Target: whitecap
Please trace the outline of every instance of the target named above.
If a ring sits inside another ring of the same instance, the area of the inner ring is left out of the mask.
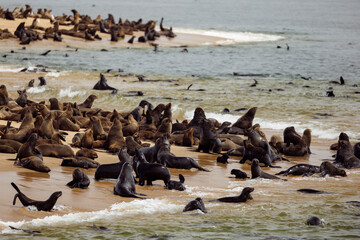
[[[45,86],[42,86],[38,87],[32,87],[27,89],[26,92],[32,94],[36,94],[41,93],[46,91],[46,87]]]
[[[86,91],[72,91],[72,87],[70,85],[70,87],[63,89],[61,89],[59,93],[58,98],[69,97],[81,96],[86,94]]]

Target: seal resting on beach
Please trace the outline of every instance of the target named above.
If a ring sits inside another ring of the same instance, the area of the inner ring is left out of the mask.
[[[42,159],[42,155],[40,151],[39,150],[35,148],[38,137],[37,133],[32,133],[28,139],[24,144],[22,144],[18,151],[17,155],[15,159],[20,159],[32,156],[37,156]]]
[[[254,188],[250,187],[245,187],[242,191],[240,195],[239,196],[229,197],[225,197],[217,199],[217,201],[224,202],[229,202],[233,203],[246,202],[248,200],[252,200],[253,198],[250,193],[254,191]]]
[[[14,163],[14,165],[20,166],[26,168],[40,172],[46,172],[46,173],[51,171],[50,168],[45,165],[42,159],[36,156],[35,156],[24,157],[26,158],[17,159]]]
[[[75,155],[73,151],[68,145],[56,144],[44,144],[42,145],[38,145],[37,147],[42,154],[43,156],[47,156],[59,158],[68,157],[72,157]]]
[[[259,161],[258,159],[254,159],[252,160],[251,169],[251,177],[252,179],[256,178],[273,179],[285,180],[286,182],[286,179],[282,179],[278,177],[265,172],[261,170],[260,166],[259,165]]]
[[[98,158],[98,154],[92,149],[84,148],[82,148],[76,152],[75,156],[78,157],[85,157],[93,159]]]
[[[118,152],[122,147],[126,145],[123,135],[121,122],[117,119],[115,119],[113,124],[109,131],[107,139],[105,145],[107,146],[104,148],[110,152]]]
[[[120,155],[125,155],[125,152],[123,151],[127,151],[125,147],[123,147],[119,152],[118,156],[120,161],[121,162],[109,164],[102,164],[97,168],[94,176],[95,180],[97,180],[105,178],[117,179],[122,168],[123,164],[127,162],[130,163],[130,156],[128,157],[120,157]]]
[[[93,89],[96,90],[116,90],[116,88],[114,88],[108,85],[107,82],[107,81],[104,75],[100,73],[100,80],[94,85]]]
[[[0,106],[5,105],[7,105],[10,99],[9,98],[7,89],[5,85],[1,85],[0,88]]]
[[[273,166],[269,155],[269,151],[268,151],[261,147],[255,146],[248,140],[244,140],[244,150],[242,159],[240,161],[241,164],[245,163],[246,160],[253,160],[255,157],[259,161],[265,164],[265,167],[281,168],[278,166]]]
[[[185,179],[183,175],[181,174],[179,174],[179,180],[181,181],[177,181],[171,180],[169,181],[167,187],[169,190],[176,189],[174,190],[182,191],[186,190],[185,185],[184,186]]]
[[[116,183],[113,190],[115,195],[119,195],[123,197],[143,198],[142,197],[136,196],[135,183],[134,177],[132,173],[133,170],[130,164],[126,162],[122,167]]]
[[[71,158],[64,158],[61,164],[61,166],[67,166],[85,168],[85,169],[92,168],[96,168],[100,166],[100,165],[98,162],[86,157],[73,157]]]
[[[244,179],[249,177],[247,175],[246,172],[244,172],[238,169],[232,169],[231,172],[232,175],[235,175],[235,179],[236,178]]]
[[[36,207],[38,211],[51,211],[59,197],[63,194],[62,193],[61,191],[54,192],[46,201],[39,201],[31,199],[21,192],[19,188],[17,187],[15,183],[11,182],[11,184],[18,193],[14,195],[13,205],[15,205],[17,197],[19,199],[23,205],[24,206],[34,206]]]
[[[202,199],[202,198],[199,197],[197,198],[196,199],[191,201],[184,207],[183,212],[197,210],[197,209],[203,212],[203,213],[207,213],[208,212]]]
[[[73,176],[73,180],[67,183],[66,186],[70,187],[71,188],[86,188],[88,187],[90,183],[90,179],[89,178],[86,174],[85,172],[78,168],[75,168],[72,175]]]
[[[205,153],[211,153],[209,152],[217,153],[221,153],[222,149],[222,144],[216,133],[213,122],[205,118],[202,122],[201,126],[200,141],[197,150],[195,150],[199,152],[202,151]]]
[[[328,161],[324,161],[320,166],[320,175],[324,177],[327,175],[331,176],[329,177],[339,176],[346,177],[347,175],[345,171],[345,170],[340,169],[335,166],[330,162]]]
[[[299,176],[310,176],[316,173],[320,173],[320,167],[312,165],[306,164],[298,164],[293,166],[288,169],[275,174],[276,175],[281,175],[286,176],[290,175]]]

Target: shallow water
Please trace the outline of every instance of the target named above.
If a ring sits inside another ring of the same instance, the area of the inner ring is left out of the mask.
[[[133,20],[141,17],[145,20],[165,18],[165,26],[174,26],[174,31],[202,34],[208,32],[230,38],[220,46],[206,46],[188,47],[189,53],[182,53],[180,48],[162,48],[156,53],[151,49],[111,49],[107,52],[102,52],[97,49],[69,49],[53,51],[45,58],[38,54],[44,50],[16,50],[16,54],[9,54],[9,48],[2,51],[0,55],[8,54],[6,58],[0,58],[0,81],[8,86],[11,96],[16,97],[16,90],[24,88],[29,80],[41,75],[46,77],[48,85],[27,90],[30,99],[41,100],[56,97],[61,101],[82,101],[92,92],[98,96],[95,107],[125,111],[131,110],[144,98],[155,104],[172,102],[174,119],[191,119],[196,106],[204,108],[207,116],[223,121],[235,122],[245,111],[235,112],[237,108],[258,106],[255,121],[265,128],[280,129],[293,125],[299,133],[308,127],[316,137],[327,139],[336,139],[340,132],[347,132],[353,141],[360,138],[360,95],[354,93],[360,91],[354,84],[360,85],[359,46],[360,28],[359,1],[351,0],[344,2],[330,0],[310,1],[294,1],[278,0],[270,1],[228,0],[220,2],[204,0],[168,1],[84,1],[46,1],[30,2],[34,9],[38,7],[52,8],[54,14],[59,15],[74,8],[95,18],[98,12],[104,17],[109,11],[116,16]],[[221,178],[229,175],[231,168],[239,168],[235,161],[225,169],[218,166],[211,166],[214,182],[210,187],[209,180],[202,175],[190,176],[187,193],[181,194],[170,194],[163,198],[117,203],[104,210],[40,218],[24,222],[0,222],[0,226],[10,225],[43,231],[37,238],[49,239],[56,238],[113,239],[118,237],[136,239],[227,239],[231,238],[254,239],[359,239],[359,208],[344,202],[359,199],[359,170],[351,170],[350,178],[292,178],[287,182],[281,182],[251,180],[245,182]],[[207,200],[239,192],[245,185],[255,187],[254,200],[246,204],[232,205],[205,202],[210,211],[206,214],[181,212],[185,202],[200,196]],[[99,78],[99,73],[112,69],[110,73],[105,74],[109,85],[119,89],[118,95],[90,90]],[[293,193],[294,189],[305,186],[316,188],[326,187],[326,191],[342,193],[316,196]],[[14,77],[12,73],[37,64],[46,65],[53,72],[45,74],[19,73]],[[173,80],[139,84],[136,77],[116,76],[120,67],[125,73],[142,74],[153,80]],[[318,165],[323,158],[330,158],[332,153],[323,147],[320,152],[314,152],[309,161]],[[326,224],[321,227],[311,227],[304,224],[307,218],[313,215],[322,216]],[[20,238],[29,239],[33,236],[23,235],[5,228],[0,238],[9,239]],[[21,1],[1,1],[0,5],[5,8],[23,5]],[[94,231],[89,227],[94,223],[108,227],[109,231]],[[339,80],[340,75],[344,77],[346,86],[330,85],[328,81]],[[128,97],[128,91],[144,91],[144,96]],[[255,77],[233,77],[233,72],[244,74],[261,74]],[[333,87],[336,98],[325,97],[329,87]],[[221,114],[223,108],[230,108],[231,114]],[[256,88],[252,88],[253,78],[259,82]],[[313,78],[306,82],[301,76]],[[286,43],[291,47],[286,51]],[[305,160],[294,159],[300,163]],[[190,91],[185,90],[192,84]]]

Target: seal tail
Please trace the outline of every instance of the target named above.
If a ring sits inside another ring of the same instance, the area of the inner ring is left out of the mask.
[[[285,174],[286,171],[281,171],[281,172],[274,174],[276,175],[280,175]]]
[[[11,182],[11,184],[18,193],[21,194],[21,191],[20,190],[15,183]]]

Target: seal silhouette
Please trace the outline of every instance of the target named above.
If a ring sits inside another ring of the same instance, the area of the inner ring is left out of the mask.
[[[199,197],[197,198],[196,199],[191,201],[184,207],[183,212],[196,210],[198,209],[204,213],[206,213],[208,212],[202,199],[202,198]]]
[[[17,197],[19,199],[23,205],[24,206],[28,206],[32,205],[36,207],[38,211],[51,211],[55,204],[57,200],[62,194],[62,192],[60,191],[55,192],[45,201],[39,201],[31,199],[21,192],[20,190],[15,183],[11,182],[11,184],[18,193],[14,195],[13,205],[15,205]]]
[[[116,90],[116,88],[112,87],[107,84],[107,80],[104,75],[100,73],[100,80],[94,85],[93,89],[96,90]]]
[[[240,195],[239,196],[229,197],[225,197],[217,199],[217,201],[224,202],[238,203],[239,202],[246,202],[248,200],[254,199],[253,198],[250,193],[254,191],[254,188],[250,187],[245,187],[242,191]]]
[[[252,160],[251,169],[251,177],[252,179],[256,178],[273,179],[285,180],[286,182],[286,179],[282,179],[278,177],[265,172],[261,170],[260,166],[259,165],[259,161],[258,159],[254,159]]]

